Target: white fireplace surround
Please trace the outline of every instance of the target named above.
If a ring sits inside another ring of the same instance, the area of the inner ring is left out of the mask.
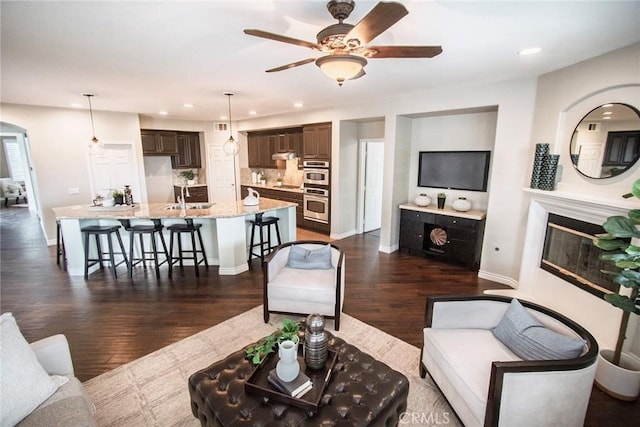
[[[637,199],[609,198],[562,191],[547,191],[525,188],[524,192],[529,196],[530,200],[522,261],[519,280],[514,290],[492,290],[487,293],[508,295],[532,301],[557,311],[571,318],[589,330],[597,339],[601,348],[614,349],[616,341],[622,312],[605,301],[578,287],[540,268],[540,261],[542,254],[547,225],[548,214],[552,213],[599,225],[603,223],[609,216],[618,215],[626,216],[628,210],[640,207]],[[631,323],[625,344],[625,349],[639,347],[632,342],[638,340],[637,325],[638,316],[634,316],[636,321]],[[627,291],[625,287],[621,292]]]

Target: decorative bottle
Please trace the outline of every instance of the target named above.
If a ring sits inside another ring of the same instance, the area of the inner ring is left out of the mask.
[[[298,344],[290,340],[286,340],[279,344],[278,354],[280,359],[276,366],[276,374],[282,381],[289,382],[294,380],[298,375],[300,371],[299,363],[297,357]]]
[[[133,205],[133,199],[132,192],[130,188],[130,185],[125,185],[124,194],[124,201],[126,205]]]
[[[304,356],[306,365],[311,369],[321,369],[324,367],[328,357],[328,339],[325,331],[324,330],[324,317],[318,314],[312,314],[307,317],[304,342]]]
[[[419,206],[425,207],[429,205],[431,202],[430,198],[426,195],[426,194],[422,193],[420,195],[415,198],[415,204]]]

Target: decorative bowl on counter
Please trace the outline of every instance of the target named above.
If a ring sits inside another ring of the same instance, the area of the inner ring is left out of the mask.
[[[422,193],[420,195],[415,198],[415,204],[419,206],[425,207],[429,205],[431,202],[430,198],[426,195],[426,194]]]
[[[460,212],[465,212],[470,210],[471,208],[471,203],[464,197],[459,197],[459,198],[455,200],[452,204],[453,209]]]

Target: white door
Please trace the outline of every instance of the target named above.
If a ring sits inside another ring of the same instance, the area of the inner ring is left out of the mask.
[[[364,207],[363,211],[364,215],[363,227],[363,231],[366,232],[377,229],[381,227],[381,214],[382,192],[383,188],[382,183],[382,176],[384,157],[384,144],[381,142],[367,142],[363,144],[366,151],[364,189]]]
[[[579,149],[578,168],[582,173],[590,177],[600,177],[602,169],[603,144],[599,143],[593,144],[589,143],[587,144],[582,144]]]
[[[91,173],[91,181],[92,194],[102,193],[112,189],[118,189],[123,190],[125,185],[130,185],[134,199],[134,201],[141,201],[140,190],[138,183],[137,170],[132,159],[132,146],[124,144],[113,144],[98,148],[91,149],[89,153]]]
[[[209,189],[210,201],[216,203],[228,203],[237,201],[237,192],[239,189],[237,185],[237,156],[227,156],[222,149],[222,145],[216,144],[211,144],[207,146],[207,160]]]

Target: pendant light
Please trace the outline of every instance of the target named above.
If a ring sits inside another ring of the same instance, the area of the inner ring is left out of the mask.
[[[228,114],[229,122],[229,129],[230,135],[228,140],[224,143],[223,148],[224,153],[229,156],[234,156],[238,154],[240,148],[238,142],[233,138],[232,133],[231,107],[231,97],[235,94],[231,92],[224,92],[223,94],[228,97],[228,101],[229,115]]]
[[[92,136],[90,147],[94,147],[97,146],[102,145],[95,135],[95,131],[93,115],[92,110],[91,99],[94,95],[95,94],[83,93],[82,95],[87,97],[89,105],[90,114],[91,120],[92,130],[93,138]]]

